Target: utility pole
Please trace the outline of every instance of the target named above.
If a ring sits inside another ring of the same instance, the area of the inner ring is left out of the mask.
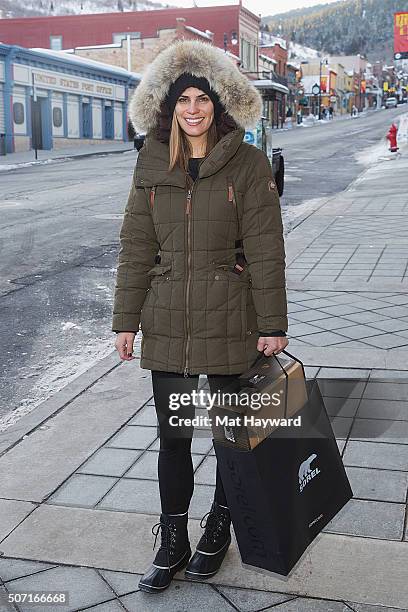
[[[127,34],[126,38],[127,40],[127,69],[130,73],[131,69],[131,46],[130,48],[131,43],[131,39],[130,34]]]
[[[319,112],[318,114],[319,120],[322,119],[321,107],[322,87],[321,89],[322,70],[322,66],[323,64],[328,65],[328,60],[326,59],[320,59],[319,66]]]

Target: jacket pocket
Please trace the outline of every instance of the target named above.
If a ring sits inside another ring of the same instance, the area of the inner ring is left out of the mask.
[[[218,263],[214,262],[214,280],[218,281],[222,281],[224,288],[220,290],[226,299],[230,300],[231,308],[239,311],[239,317],[234,318],[240,329],[234,329],[234,338],[238,337],[245,342],[247,335],[247,310],[248,296],[251,285],[251,278],[248,270],[246,267],[239,275],[232,271],[233,264],[227,263]]]
[[[161,264],[157,264],[147,272],[148,275],[155,276],[164,276],[166,272],[170,271],[173,265],[169,264],[163,264],[159,263]]]
[[[163,323],[160,311],[164,305],[169,303],[169,290],[171,289],[169,281],[171,280],[170,273],[172,267],[172,263],[166,264],[160,263],[152,267],[147,273],[150,278],[150,287],[147,291],[145,301],[142,308],[140,321],[141,323],[142,334],[148,336],[157,333],[163,333]]]
[[[250,284],[250,274],[246,265],[243,270],[239,274],[233,271],[235,263],[214,263],[214,270],[216,275],[221,274],[224,278],[228,279],[232,282],[236,282],[241,283],[246,285]]]

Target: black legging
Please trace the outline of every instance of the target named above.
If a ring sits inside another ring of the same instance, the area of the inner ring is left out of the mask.
[[[181,418],[193,418],[195,414],[195,408],[194,404],[182,406],[175,411],[169,409],[169,394],[174,393],[189,393],[198,387],[199,374],[186,377],[183,374],[152,370],[152,383],[156,412],[159,425],[160,441],[160,449],[158,459],[158,475],[162,512],[169,514],[183,513],[188,510],[194,487],[194,474],[191,453],[191,446],[194,427],[184,426],[181,433],[181,428],[170,425],[168,420],[170,415],[176,415]],[[207,374],[211,395],[228,387],[228,392],[239,391],[238,375],[213,375]],[[216,474],[216,485],[214,499],[221,505],[228,506],[219,470],[217,465]],[[207,432],[210,437],[212,432]]]

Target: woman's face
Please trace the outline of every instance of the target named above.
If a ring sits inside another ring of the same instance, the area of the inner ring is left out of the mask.
[[[175,112],[180,126],[187,135],[195,137],[199,136],[205,133],[210,127],[214,117],[214,106],[209,96],[201,90],[195,87],[189,87],[181,94],[177,101],[175,108]]]

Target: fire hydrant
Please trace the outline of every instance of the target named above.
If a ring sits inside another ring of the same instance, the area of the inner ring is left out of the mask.
[[[390,143],[390,151],[392,152],[396,152],[398,151],[397,140],[397,135],[398,129],[397,127],[393,122],[386,136]]]

